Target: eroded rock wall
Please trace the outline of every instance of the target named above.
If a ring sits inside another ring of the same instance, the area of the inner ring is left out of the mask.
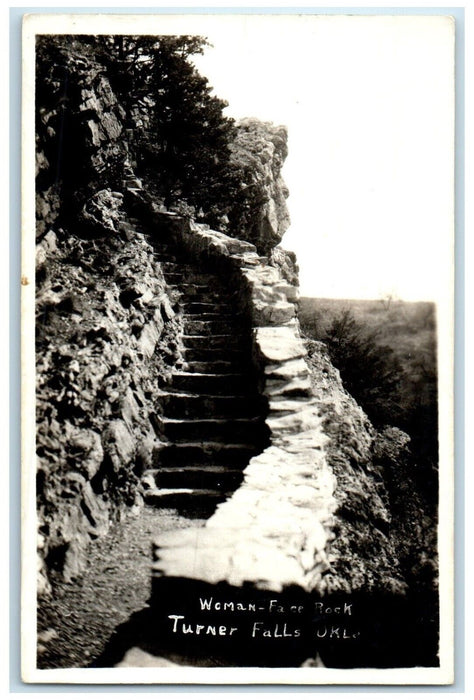
[[[110,523],[141,504],[139,477],[149,464],[157,441],[154,419],[156,386],[178,359],[177,337],[179,321],[172,307],[174,303],[152,249],[144,237],[128,219],[124,207],[124,192],[141,184],[133,177],[128,127],[137,120],[140,110],[128,116],[111,86],[104,63],[98,62],[84,37],[39,37],[37,49],[38,70],[37,83],[36,253],[37,451],[38,458],[37,487],[39,538],[39,593],[48,592],[50,575],[56,573],[68,580],[82,571],[89,542],[106,534]]]
[[[50,230],[37,249],[37,443],[38,465],[37,488],[41,559],[43,589],[47,587],[47,570],[59,571],[67,580],[81,571],[89,542],[106,533],[111,522],[133,506],[140,506],[139,478],[150,463],[157,440],[154,424],[156,387],[177,360],[179,352],[175,340],[179,324],[159,266],[153,259],[151,248],[142,235],[136,233],[132,241],[111,236],[98,241],[81,239],[74,235]]]
[[[387,476],[375,453],[378,436],[376,431],[361,408],[343,387],[338,370],[331,364],[325,344],[314,341],[306,341],[314,398],[319,411],[323,431],[326,437],[326,455],[337,484],[334,494],[337,504],[333,525],[333,536],[328,551],[331,568],[326,577],[328,591],[350,593],[354,590],[404,592],[406,585],[399,563],[399,530],[393,526],[389,490],[387,486]]]
[[[126,129],[134,115],[128,115],[112,89],[104,62],[99,62],[84,37],[63,37],[38,36],[37,42],[36,127],[36,194],[37,236],[41,238],[60,216],[64,221],[81,219],[99,191],[106,189],[113,191],[121,189],[124,179],[133,175],[130,164],[131,156]],[[88,223],[86,214],[84,228]]]

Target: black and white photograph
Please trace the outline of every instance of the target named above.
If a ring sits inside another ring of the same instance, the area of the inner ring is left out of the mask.
[[[144,683],[449,684],[453,682],[453,424],[455,20],[447,15],[244,14],[28,15],[23,22],[22,350],[22,655],[23,681],[34,683]]]

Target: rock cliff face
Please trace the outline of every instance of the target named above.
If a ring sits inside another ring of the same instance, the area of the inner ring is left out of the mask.
[[[111,520],[119,517],[123,511],[140,505],[139,478],[150,464],[157,437],[154,427],[156,407],[156,387],[179,357],[175,337],[179,324],[159,266],[154,262],[150,246],[139,232],[134,232],[133,240],[115,236],[94,240],[85,240],[65,231],[56,232],[50,229],[37,248],[37,442],[38,468],[37,487],[41,561],[41,590],[47,590],[47,570],[59,571],[67,580],[81,571],[88,543],[106,533]]]
[[[42,76],[37,85],[36,96],[37,131],[36,136],[37,234],[40,238],[60,215],[74,220],[83,207],[87,207],[91,198],[103,189],[119,190],[129,168],[129,148],[125,135],[126,113],[113,91],[103,65],[87,52],[82,44],[73,38],[68,41],[51,41],[51,37],[38,37],[37,61],[42,63]]]
[[[105,534],[113,520],[141,504],[139,477],[149,465],[157,439],[155,427],[156,387],[180,356],[175,339],[180,322],[173,309],[174,302],[148,240],[129,221],[124,208],[124,194],[128,188],[139,185],[131,168],[131,149],[126,130],[141,115],[139,105],[129,118],[112,89],[104,67],[74,39],[69,42],[39,39],[37,50],[48,67],[37,87],[36,250],[37,453],[38,457],[37,488],[39,531],[39,593],[48,593],[51,572],[70,580],[82,570],[89,542]]]
[[[330,362],[326,348],[323,343],[307,341],[313,391],[322,421],[322,429],[326,437],[326,454],[337,484],[334,494],[337,504],[333,526],[333,538],[330,544],[328,555],[332,570],[327,575],[328,590],[350,593],[355,590],[403,592],[406,586],[398,559],[398,534],[392,524],[390,497],[383,468],[374,455],[378,436],[367,417],[351,396],[343,388],[339,373]],[[397,446],[396,452],[403,452],[404,443]]]

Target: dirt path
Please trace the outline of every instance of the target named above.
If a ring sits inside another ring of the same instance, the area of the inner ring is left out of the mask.
[[[116,627],[127,620],[131,614],[145,608],[150,592],[151,541],[154,535],[167,530],[205,524],[203,520],[191,520],[178,514],[176,510],[145,507],[139,515],[112,526],[107,536],[91,547],[87,568],[82,576],[69,583],[53,581],[53,597],[42,603],[38,611],[38,668],[65,668],[86,666],[99,655]]]

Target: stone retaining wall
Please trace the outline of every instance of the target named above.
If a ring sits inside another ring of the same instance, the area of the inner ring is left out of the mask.
[[[167,576],[201,580],[210,583],[226,582],[236,587],[248,581],[260,588],[278,591],[289,585],[297,585],[308,591],[324,591],[323,575],[329,568],[326,551],[336,506],[334,496],[335,478],[327,463],[324,450],[325,438],[311,388],[310,371],[305,361],[306,350],[300,335],[296,316],[297,288],[286,281],[278,269],[267,264],[267,259],[259,257],[254,246],[192,222],[188,223],[175,217],[173,228],[181,246],[204,265],[215,266],[234,278],[236,288],[252,319],[255,362],[259,365],[262,382],[262,393],[268,398],[268,413],[266,421],[271,433],[271,444],[266,450],[252,459],[245,470],[242,485],[226,502],[220,505],[204,527],[168,532],[158,536],[155,542],[153,573],[155,577]]]

